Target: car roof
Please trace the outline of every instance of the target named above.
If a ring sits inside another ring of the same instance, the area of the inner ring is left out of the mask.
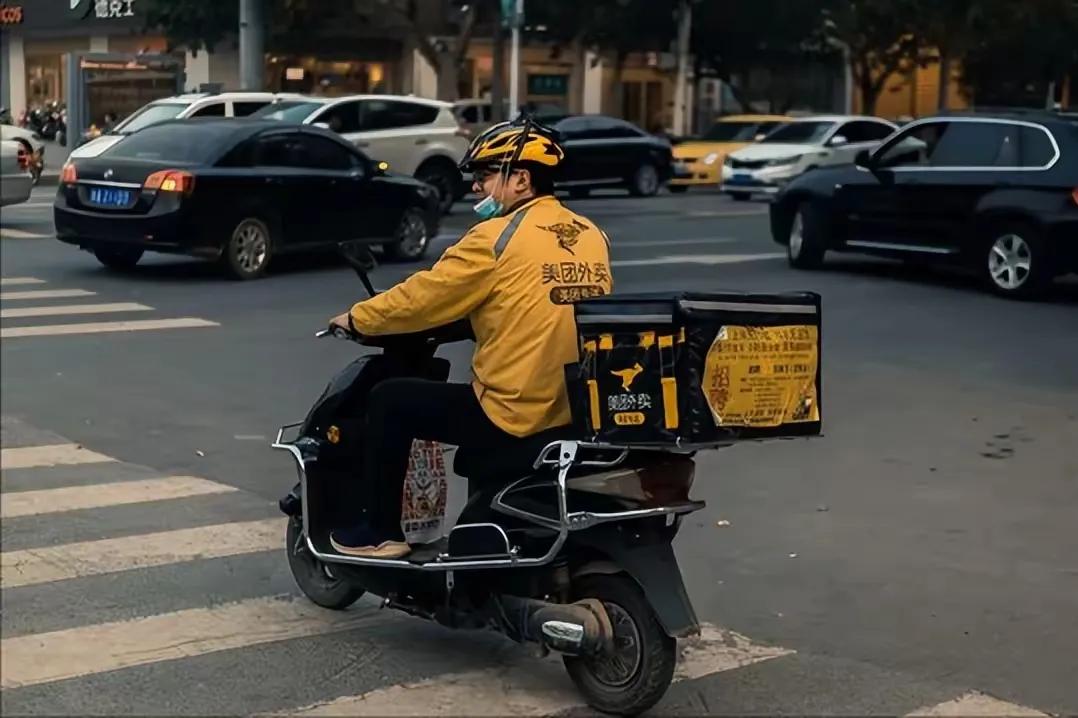
[[[848,115],[822,114],[793,118],[791,122],[836,122],[856,121],[861,120],[878,122],[890,125],[895,125],[892,121],[879,117],[863,115]]]
[[[153,101],[148,104],[188,104],[206,99],[233,100],[268,99],[290,99],[303,97],[301,95],[289,93],[257,92],[233,92],[211,93],[205,92],[203,93],[186,93],[174,96],[162,98]]]
[[[297,98],[314,103],[326,105],[349,101],[366,100],[384,100],[405,101],[440,108],[452,109],[453,103],[410,95],[366,94],[353,95],[328,97],[318,96],[301,96]]]
[[[785,115],[757,114],[733,114],[720,117],[715,121],[719,123],[726,122],[756,122],[779,121],[789,121],[795,118]]]

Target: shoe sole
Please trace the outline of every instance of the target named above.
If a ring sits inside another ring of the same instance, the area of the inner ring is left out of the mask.
[[[331,536],[330,541],[333,548],[338,552],[345,555],[367,558],[394,559],[406,556],[411,552],[410,546],[406,543],[391,541],[387,541],[377,546],[351,547],[339,545]]]

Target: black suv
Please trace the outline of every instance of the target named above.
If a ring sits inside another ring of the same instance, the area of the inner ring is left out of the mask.
[[[1037,113],[947,115],[919,120],[906,125],[873,151],[860,154],[854,165],[815,170],[790,183],[776,198],[771,207],[772,239],[786,247],[790,265],[800,268],[819,267],[827,250],[855,252],[956,263],[974,269],[992,290],[1007,296],[1027,296],[1044,288],[1055,276],[1078,271],[1078,116],[1045,112]]]

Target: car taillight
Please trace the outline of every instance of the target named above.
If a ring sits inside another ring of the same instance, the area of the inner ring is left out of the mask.
[[[71,163],[67,163],[62,167],[61,176],[61,183],[66,184],[75,184],[77,181],[77,171],[75,165]]]
[[[195,179],[194,175],[186,171],[169,169],[156,172],[147,177],[143,185],[144,189],[189,194],[193,191]]]
[[[1078,187],[1076,187],[1073,191],[1071,195],[1072,199],[1077,206],[1078,204]]]

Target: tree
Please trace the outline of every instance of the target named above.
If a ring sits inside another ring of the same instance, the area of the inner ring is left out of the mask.
[[[823,42],[847,51],[851,71],[861,97],[863,111],[868,114],[874,113],[879,96],[891,76],[921,60],[921,50],[923,44],[917,24],[917,0],[830,0],[825,8],[826,18],[822,36]]]
[[[938,90],[938,107],[940,111],[947,110],[953,62],[962,60],[979,39],[979,26],[983,24],[986,13],[991,13],[990,3],[983,0],[918,0],[916,12],[919,35],[923,52],[937,52],[940,75]]]
[[[211,50],[223,39],[237,32],[239,17],[237,0],[214,1],[210,0],[148,0],[146,14],[148,28],[164,30],[169,47],[186,47],[196,51],[206,48]]]

